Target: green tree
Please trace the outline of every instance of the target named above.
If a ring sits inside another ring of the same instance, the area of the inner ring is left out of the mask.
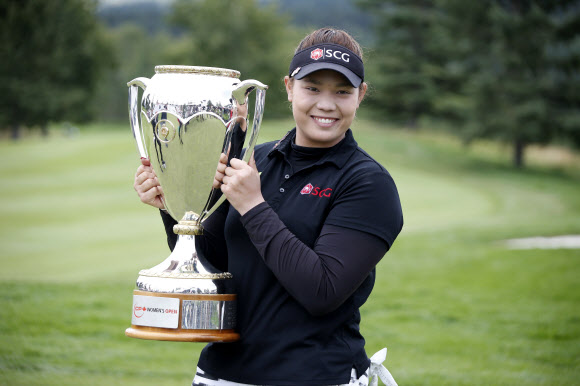
[[[283,76],[287,74],[289,64],[298,40],[297,33],[290,27],[286,17],[279,15],[276,9],[270,6],[258,6],[254,0],[205,0],[195,1],[179,0],[175,3],[173,13],[170,20],[176,25],[184,29],[188,40],[187,46],[183,48],[180,56],[175,51],[176,64],[230,68],[241,72],[241,79],[253,78],[269,85],[267,96],[265,112],[268,116],[287,114],[286,97],[282,81]]]
[[[18,128],[22,126],[46,128],[49,121],[86,121],[92,117],[91,99],[99,78],[104,68],[111,64],[109,50],[103,39],[94,15],[94,4],[88,1],[76,0],[59,0],[55,1],[33,0],[4,0],[0,5],[0,58],[0,124],[0,128],[12,127],[14,137],[18,137]]]
[[[463,137],[468,141],[477,138],[493,138],[512,144],[514,166],[523,167],[526,147],[531,144],[545,144],[566,133],[559,112],[570,101],[568,96],[562,94],[562,87],[567,88],[557,81],[569,78],[562,75],[569,62],[557,64],[550,56],[550,47],[561,47],[556,31],[554,2],[538,0],[491,0],[467,4],[459,0],[441,0],[448,18],[446,26],[449,36],[458,38],[461,49],[455,51],[456,56],[450,59],[460,63],[464,78],[461,93],[470,99],[467,121],[462,131]],[[577,116],[568,104],[567,110],[572,118],[573,126],[579,127]],[[569,94],[574,94],[574,90],[568,88]]]
[[[448,9],[453,19],[449,29],[452,36],[464,35],[468,39],[462,60],[469,75],[465,78],[464,91],[471,100],[470,120],[464,128],[463,134],[467,141],[476,138],[494,138],[512,144],[514,166],[523,167],[525,147],[532,143],[546,143],[552,139],[554,131],[550,121],[550,107],[545,96],[549,88],[546,76],[548,67],[545,49],[552,36],[552,24],[548,14],[534,3],[523,4],[527,1],[482,2],[478,8],[476,17],[481,20],[475,29],[473,25],[466,25],[466,18],[460,17],[474,10],[468,10],[456,0],[448,1]]]
[[[580,106],[578,65],[580,61],[580,0],[486,0],[471,2],[460,0],[358,0],[362,6],[374,11],[378,18],[377,56],[373,76],[376,92],[371,102],[374,108],[388,118],[394,117],[412,124],[423,116],[442,118],[452,123],[467,143],[476,138],[491,138],[512,144],[513,162],[516,167],[523,167],[525,148],[531,144],[545,144],[556,139],[569,139],[578,145],[580,133]]]
[[[436,89],[436,77],[439,72],[436,53],[433,49],[431,35],[439,16],[433,0],[359,0],[357,4],[374,14],[377,19],[376,28],[376,41],[368,69],[369,78],[374,91],[369,97],[368,105],[388,119],[412,127],[416,127],[421,117],[433,114]]]

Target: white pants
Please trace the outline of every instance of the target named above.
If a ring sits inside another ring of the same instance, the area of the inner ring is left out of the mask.
[[[386,386],[397,386],[397,385],[389,371],[382,364],[386,358],[387,349],[385,347],[371,357],[371,365],[361,376],[357,378],[357,374],[354,368],[351,371],[351,378],[349,384],[335,385],[338,386],[378,386],[378,378],[380,378]],[[192,386],[259,386],[228,381],[206,375],[204,371],[198,367],[196,374],[192,383]]]

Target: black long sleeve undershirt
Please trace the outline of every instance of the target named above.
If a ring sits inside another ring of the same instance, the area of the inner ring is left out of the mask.
[[[160,214],[165,228],[167,238],[167,242],[170,250],[173,251],[175,247],[177,240],[177,235],[173,231],[173,226],[177,224],[177,221],[173,219],[171,215],[165,210],[160,210]]]
[[[356,290],[388,250],[388,244],[380,238],[369,233],[337,226],[324,225],[314,247],[310,248],[301,241],[287,228],[274,211],[267,203],[262,203],[249,211],[242,217],[242,221],[252,241],[267,265],[290,294],[313,315],[323,315],[336,309]]]

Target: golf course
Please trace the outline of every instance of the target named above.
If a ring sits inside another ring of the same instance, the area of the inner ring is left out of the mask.
[[[580,155],[557,147],[528,149],[525,168],[518,170],[511,165],[510,146],[480,141],[466,147],[455,137],[443,131],[399,129],[360,119],[352,126],[357,143],[389,170],[399,188],[405,223],[402,233],[377,267],[377,278],[372,295],[360,311],[368,356],[385,347],[389,348],[385,364],[399,385],[576,385],[580,383],[580,249],[562,247],[513,249],[507,239],[580,235]],[[139,270],[158,264],[170,254],[158,210],[141,203],[133,188],[133,178],[140,161],[128,124],[92,124],[67,132],[54,127],[47,139],[33,133],[17,141],[0,139],[0,385],[190,385],[203,344],[150,341],[128,338],[123,334],[131,321],[132,293]],[[259,143],[279,138],[291,127],[292,121],[264,120]]]

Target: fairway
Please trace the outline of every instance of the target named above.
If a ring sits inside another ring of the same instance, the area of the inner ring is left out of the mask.
[[[377,269],[377,281],[371,297],[362,309],[362,330],[369,355],[386,346],[389,352],[385,364],[400,385],[575,385],[580,377],[580,249],[508,249],[502,241],[513,238],[580,234],[580,165],[573,162],[545,167],[532,157],[528,170],[514,170],[496,145],[479,144],[468,150],[451,137],[381,128],[374,122],[356,121],[354,135],[358,143],[390,171],[399,189],[405,220],[404,230]],[[17,143],[0,140],[0,385],[190,385],[202,344],[144,341],[123,336],[131,320],[132,291],[139,270],[159,263],[169,254],[161,221],[155,209],[142,205],[133,189],[133,177],[140,160],[128,125],[93,125],[81,128],[80,134],[69,138],[56,130],[48,139],[30,137]],[[291,127],[288,121],[264,121],[259,143],[280,137]]]

